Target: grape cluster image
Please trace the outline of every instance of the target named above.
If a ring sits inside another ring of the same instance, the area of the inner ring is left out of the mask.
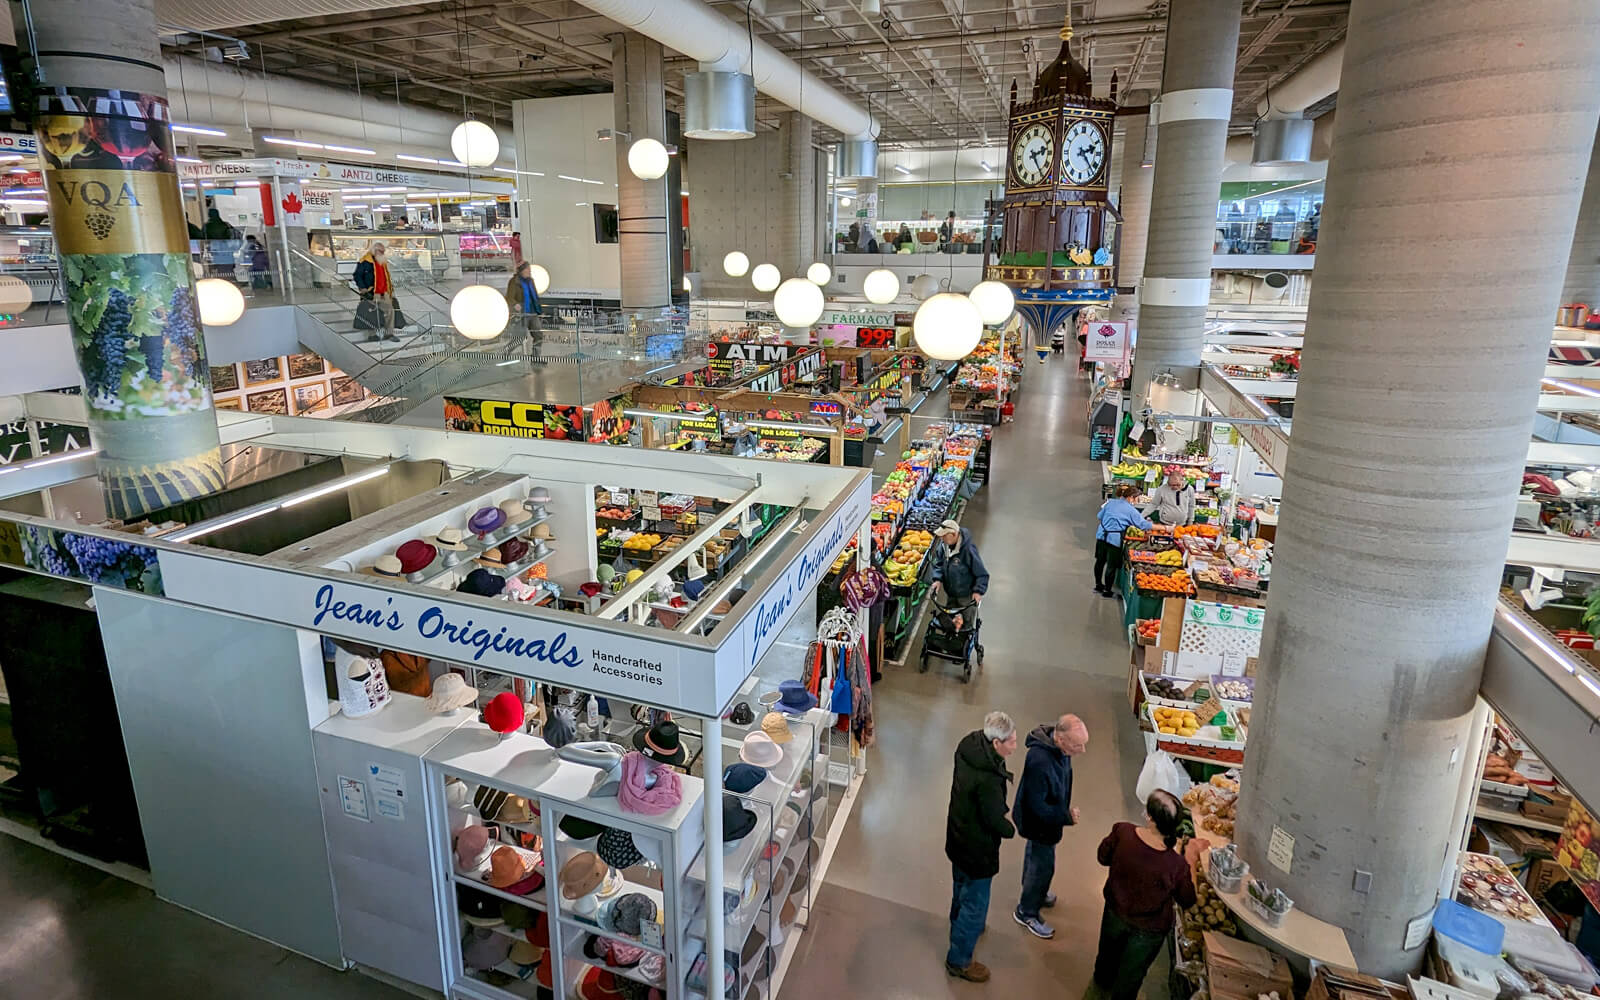
[[[19,533],[25,566],[39,572],[158,595],[163,593],[160,570],[156,550],[136,543],[68,532],[40,525],[21,525]]]

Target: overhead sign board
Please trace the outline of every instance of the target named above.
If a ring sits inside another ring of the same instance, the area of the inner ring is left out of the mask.
[[[1092,322],[1087,324],[1087,334],[1083,358],[1088,361],[1123,361],[1128,355],[1129,346],[1128,327],[1127,322]]]

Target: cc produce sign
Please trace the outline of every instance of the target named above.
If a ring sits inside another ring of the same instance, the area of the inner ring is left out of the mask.
[[[585,431],[583,411],[581,407],[519,401],[485,400],[446,396],[445,401],[445,421],[447,430],[517,438],[535,438],[557,440],[583,440]]]

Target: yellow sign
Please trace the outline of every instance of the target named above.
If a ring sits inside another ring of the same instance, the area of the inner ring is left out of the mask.
[[[170,173],[109,170],[46,169],[44,183],[59,254],[188,253],[190,244],[176,175]]]

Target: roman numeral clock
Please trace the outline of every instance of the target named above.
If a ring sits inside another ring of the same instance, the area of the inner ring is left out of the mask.
[[[1116,213],[1108,199],[1112,131],[1116,110],[1116,79],[1113,75],[1109,100],[1092,96],[1090,72],[1071,53],[1070,5],[1059,54],[1034,82],[1031,98],[1019,102],[1017,83],[1011,84],[1005,194],[998,264],[988,265],[985,278],[1009,284],[1016,292],[1019,311],[1034,329],[1035,344],[1047,343],[1053,330],[1085,305],[1107,305],[1115,294]]]

